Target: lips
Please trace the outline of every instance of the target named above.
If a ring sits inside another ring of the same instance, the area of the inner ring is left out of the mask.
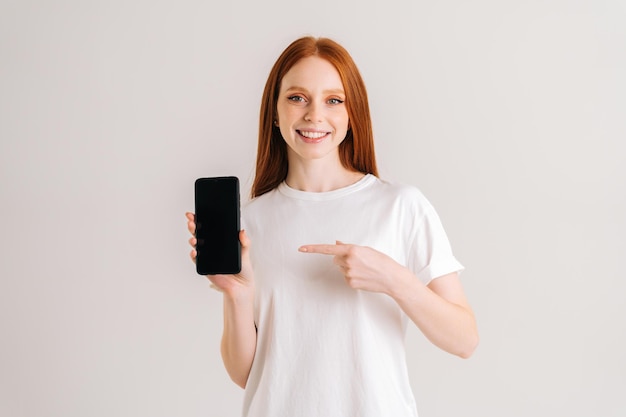
[[[322,131],[313,131],[301,130],[297,130],[297,132],[303,140],[304,141],[308,143],[317,143],[323,140],[329,133],[330,132]]]

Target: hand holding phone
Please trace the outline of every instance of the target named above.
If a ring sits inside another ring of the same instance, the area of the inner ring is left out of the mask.
[[[237,177],[210,177],[197,179],[195,183],[195,204],[196,269],[197,273],[203,275],[228,274],[238,274],[241,270],[241,244],[239,240],[240,222],[240,205],[239,182]]]

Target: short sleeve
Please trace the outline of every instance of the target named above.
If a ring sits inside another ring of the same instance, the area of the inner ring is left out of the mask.
[[[440,219],[431,204],[426,202],[426,207],[421,218],[416,219],[415,229],[412,237],[411,248],[408,259],[410,268],[423,283],[427,285],[433,279],[455,272],[459,272],[464,269],[463,265],[456,259],[452,252],[451,246]]]

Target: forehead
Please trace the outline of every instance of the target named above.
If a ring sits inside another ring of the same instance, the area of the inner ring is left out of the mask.
[[[311,89],[343,89],[343,85],[340,75],[334,66],[328,61],[318,56],[311,56],[299,60],[284,76],[281,83],[281,91],[288,89],[295,86]]]

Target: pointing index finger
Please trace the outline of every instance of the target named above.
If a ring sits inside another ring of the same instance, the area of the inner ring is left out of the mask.
[[[297,249],[301,252],[310,253],[314,253],[332,255],[337,255],[344,254],[347,249],[345,245],[340,245],[334,244],[336,245],[324,244],[315,244],[311,245],[304,245]]]

